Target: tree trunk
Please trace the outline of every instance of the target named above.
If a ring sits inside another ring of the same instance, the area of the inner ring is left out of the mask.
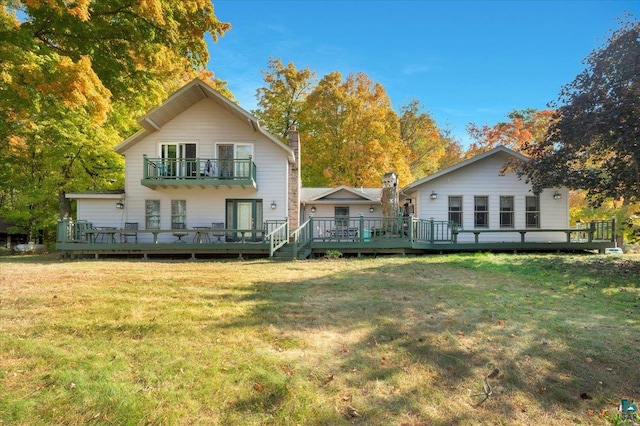
[[[66,192],[64,191],[60,191],[59,196],[59,210],[60,218],[71,218],[71,200],[66,198]]]

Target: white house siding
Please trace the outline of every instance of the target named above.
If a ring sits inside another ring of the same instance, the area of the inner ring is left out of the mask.
[[[120,228],[123,226],[125,219],[124,210],[116,208],[116,204],[120,199],[99,199],[93,198],[89,199],[83,198],[77,199],[77,218],[83,220],[89,220],[95,226],[103,226]]]
[[[426,182],[417,188],[418,192],[415,196],[417,203],[417,216],[422,219],[448,220],[448,196],[463,196],[463,230],[474,230],[474,196],[489,196],[489,227],[480,229],[501,229],[499,220],[500,206],[500,196],[514,196],[514,229],[522,230],[526,229],[525,218],[525,198],[532,195],[527,184],[512,172],[500,177],[499,172],[509,157],[506,153],[500,152]],[[568,194],[566,189],[558,189],[562,196],[558,201],[553,198],[554,190],[546,190],[540,194],[540,229],[566,229],[569,223],[568,210]],[[566,234],[562,233],[531,232],[526,235],[526,241],[537,242],[552,242],[566,241]],[[486,233],[480,235],[480,242],[503,242],[520,241],[520,233]],[[474,234],[462,233],[459,237],[459,242],[470,242],[474,240]],[[436,200],[429,198],[433,190],[438,195]]]
[[[145,200],[160,200],[161,229],[171,229],[171,200],[186,200],[188,227],[209,225],[213,222],[226,222],[225,213],[225,199],[262,199],[264,220],[285,218],[287,214],[287,156],[285,151],[253,130],[247,123],[243,123],[213,101],[208,99],[203,99],[168,123],[161,129],[130,147],[125,153],[126,160],[125,171],[125,190],[126,196],[124,216],[126,222],[138,222],[140,230],[145,228]],[[203,187],[196,186],[150,189],[140,184],[143,174],[144,153],[151,158],[159,157],[159,144],[169,142],[197,143],[196,151],[199,158],[215,158],[215,143],[253,143],[254,162],[257,168],[257,179],[258,189],[235,186]],[[276,209],[269,208],[273,200],[277,205]],[[166,238],[172,238],[169,234]]]

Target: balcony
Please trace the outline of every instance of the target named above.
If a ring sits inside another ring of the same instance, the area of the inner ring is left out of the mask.
[[[214,159],[192,158],[171,159],[167,158],[149,158],[144,155],[143,164],[143,176],[141,181],[142,185],[152,189],[174,187],[195,186],[206,187],[211,186],[215,187],[224,186],[231,187],[238,186],[243,188],[250,187],[257,189],[256,177],[257,173],[256,166],[252,159]]]

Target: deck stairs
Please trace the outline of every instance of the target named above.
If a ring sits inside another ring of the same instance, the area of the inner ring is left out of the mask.
[[[282,247],[275,252],[273,256],[274,259],[285,260],[303,260],[309,257],[312,252],[312,250],[308,247],[302,250],[297,253],[297,259],[294,255],[294,247],[293,243],[287,243]]]

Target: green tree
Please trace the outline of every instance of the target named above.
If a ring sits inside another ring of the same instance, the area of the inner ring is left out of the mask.
[[[400,114],[399,118],[400,126],[400,136],[405,145],[409,148],[410,152],[408,159],[411,172],[414,178],[418,179],[435,172],[439,169],[439,162],[445,155],[445,150],[448,145],[448,141],[442,135],[435,122],[428,113],[421,112],[422,106],[418,99],[413,99],[409,104],[400,108]]]
[[[209,0],[124,2],[119,0],[65,2],[59,1],[2,1],[0,5],[0,109],[4,115],[0,123],[0,139],[3,145],[0,155],[2,185],[0,215],[27,232],[37,229],[51,228],[57,217],[71,214],[65,193],[90,189],[109,189],[122,184],[122,161],[113,151],[113,145],[135,130],[135,119],[160,102],[168,93],[196,75],[202,75],[208,56],[204,35],[209,32],[216,41],[230,26],[218,21]],[[211,82],[224,89],[224,82]]]
[[[334,72],[322,78],[317,86],[307,99],[308,115],[307,128],[302,131],[306,142],[302,151],[303,185],[308,186],[331,186],[335,185],[364,186],[379,186],[384,172],[395,171],[406,182],[413,180],[407,160],[410,151],[401,139],[399,120],[384,89],[379,83],[375,83],[363,73],[350,74],[344,82],[340,73]]]
[[[315,73],[307,69],[297,70],[292,62],[284,66],[280,59],[270,58],[268,65],[268,70],[263,72],[265,82],[267,86],[257,90],[258,105],[260,108],[252,112],[260,121],[262,126],[272,134],[286,142],[288,132],[292,125],[298,126],[303,119],[307,96],[315,86]]]
[[[543,188],[564,185],[574,189],[585,189],[592,203],[599,204],[609,198],[618,200],[623,199],[627,204],[640,202],[640,22],[628,21],[612,33],[606,45],[592,52],[586,59],[586,69],[560,91],[556,112],[543,142],[527,147],[526,152],[534,159],[523,165],[521,171],[533,182],[534,190],[539,191]]]

